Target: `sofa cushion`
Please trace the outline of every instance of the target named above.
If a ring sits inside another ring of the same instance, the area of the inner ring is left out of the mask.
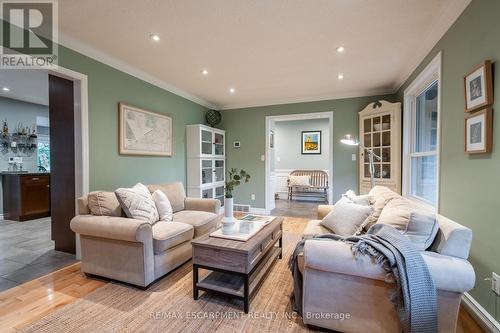
[[[411,213],[407,229],[404,233],[411,241],[415,246],[418,250],[423,251],[428,249],[432,244],[439,230],[439,225],[436,214],[429,212],[421,210],[416,210]]]
[[[158,212],[160,221],[172,221],[173,216],[173,212],[172,207],[168,198],[161,190],[157,190],[153,192],[152,197]]]
[[[325,216],[321,222],[323,226],[329,229],[336,234],[342,236],[350,236],[355,234],[359,228],[368,217],[373,209],[369,206],[360,205],[356,204],[344,196],[335,204],[331,212]]]
[[[147,188],[143,184],[139,183],[131,188],[120,188],[115,191],[116,196],[122,208],[127,216],[128,217],[145,221],[149,223],[153,223],[158,221],[159,217],[155,204]]]
[[[91,214],[97,216],[113,216],[118,217],[122,216],[122,210],[119,202],[114,192],[100,191],[93,191],[88,194],[87,200],[87,204]]]
[[[184,201],[186,197],[184,187],[180,181],[175,183],[165,184],[155,184],[147,186],[151,194],[157,190],[161,190],[164,194],[165,193],[169,200],[172,207],[174,213],[185,209],[185,205]]]
[[[215,229],[220,218],[219,215],[210,212],[200,211],[183,210],[173,214],[173,222],[181,222],[189,224],[194,227],[194,236],[195,238],[203,235]]]
[[[386,187],[382,186],[375,186],[368,194],[373,197],[373,204],[372,206],[373,210],[369,217],[366,220],[361,227],[366,232],[371,226],[377,222],[386,204],[392,200],[392,199],[401,197],[400,195]]]
[[[331,231],[322,225],[321,224],[321,220],[310,220],[307,224],[307,225],[303,232],[302,237],[305,239],[313,238],[315,236],[328,233],[331,233]]]
[[[160,254],[169,249],[184,242],[189,241],[193,238],[194,234],[194,230],[193,226],[185,223],[169,221],[159,221],[152,226],[153,240],[153,246],[155,254]]]
[[[402,197],[398,197],[391,200],[386,204],[379,216],[377,223],[386,224],[393,226],[396,229],[400,231],[406,231],[412,211],[416,208],[414,203],[407,199]]]

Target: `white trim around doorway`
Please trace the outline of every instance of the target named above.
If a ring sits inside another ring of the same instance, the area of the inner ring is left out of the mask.
[[[329,186],[328,199],[330,204],[332,203],[333,193],[333,111],[321,112],[309,113],[293,114],[273,116],[266,116],[265,125],[265,211],[268,215],[275,207],[274,197],[270,192],[271,188],[270,184],[271,178],[271,167],[270,163],[271,157],[270,143],[269,141],[271,126],[271,122],[277,122],[301,120],[322,119],[329,119],[329,165],[328,180]]]
[[[77,198],[89,194],[89,134],[88,111],[88,80],[87,75],[59,66],[58,68],[49,70],[49,74],[61,77],[73,81],[74,85],[74,109],[75,115],[74,120],[75,124],[75,212],[77,215]],[[80,243],[78,235],[76,235],[76,259],[81,259]]]

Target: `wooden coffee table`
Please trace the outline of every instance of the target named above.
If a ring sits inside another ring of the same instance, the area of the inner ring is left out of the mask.
[[[193,296],[196,301],[199,296],[199,290],[216,293],[240,299],[244,301],[244,312],[248,314],[250,297],[254,294],[277,258],[282,259],[282,217],[277,217],[246,242],[211,237],[207,234],[192,241],[193,253]],[[199,282],[199,268],[212,271]]]

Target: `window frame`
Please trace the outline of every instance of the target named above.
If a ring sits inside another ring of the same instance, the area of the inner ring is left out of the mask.
[[[440,176],[441,130],[441,94],[442,90],[441,69],[442,60],[441,51],[437,55],[404,91],[403,151],[402,188],[403,196],[413,201],[421,206],[439,213],[440,199]],[[437,114],[437,124],[436,151],[432,152],[428,151],[424,152],[415,152],[416,142],[416,128],[412,125],[416,123],[416,98],[423,92],[433,85],[436,81],[438,85]],[[411,194],[412,176],[412,157],[436,156],[436,201],[435,205],[424,199]]]

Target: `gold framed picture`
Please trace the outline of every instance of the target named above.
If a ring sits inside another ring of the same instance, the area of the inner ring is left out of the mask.
[[[172,144],[173,140],[172,125],[172,118],[163,114],[157,113],[139,108],[123,103],[119,103],[119,153],[123,155],[167,156],[172,156]]]
[[[493,135],[493,110],[490,108],[486,108],[468,115],[465,120],[465,152],[469,154],[486,153],[491,153],[492,149]]]
[[[476,67],[468,74],[464,78],[465,104],[465,112],[470,112],[492,104],[493,104],[493,91],[492,68],[491,60],[486,60],[484,63]]]

